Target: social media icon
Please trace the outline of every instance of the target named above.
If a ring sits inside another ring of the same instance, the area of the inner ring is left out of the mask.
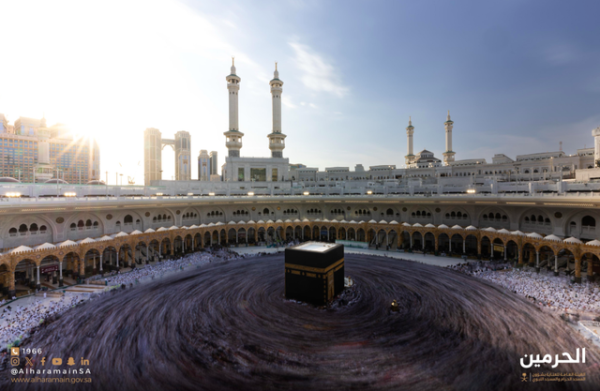
[[[53,358],[52,360],[52,364],[58,366],[58,365],[62,365],[62,358]]]
[[[73,358],[71,357],[70,356],[67,362],[67,365],[71,366],[75,365],[75,362]]]
[[[14,366],[19,366],[20,362],[20,361],[19,357],[11,357],[11,365]]]
[[[25,357],[26,359],[26,366],[30,366],[33,367],[33,363],[31,358],[27,357]]]
[[[12,347],[11,350],[11,355],[14,356],[19,356],[20,352],[20,351],[19,347]]]
[[[46,357],[43,357],[41,360],[42,365],[45,365],[46,359]]]

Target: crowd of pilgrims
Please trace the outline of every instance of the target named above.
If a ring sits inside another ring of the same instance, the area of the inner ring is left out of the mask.
[[[63,296],[55,300],[40,300],[27,306],[13,305],[3,305],[0,314],[0,348],[3,352],[3,357],[8,348],[28,337],[31,329],[41,325],[49,318],[65,311],[84,300],[77,295],[72,296]]]
[[[43,326],[61,313],[77,305],[81,305],[87,302],[83,295],[64,295],[59,298],[42,298],[26,305],[19,305],[18,301],[7,304],[4,299],[0,304],[0,370],[5,369],[9,358],[8,352],[11,346],[18,346],[36,329]],[[264,253],[246,254],[241,255],[224,248],[217,248],[205,251],[188,254],[182,257],[167,260],[141,268],[137,268],[130,272],[123,274],[117,273],[100,280],[110,286],[130,287],[137,283],[152,280],[173,272],[182,271],[190,267],[200,266],[207,263],[227,261],[242,258],[246,258],[264,255]],[[100,294],[113,294],[108,292]]]
[[[563,313],[600,315],[600,285],[595,282],[572,283],[570,277],[565,275],[554,276],[553,272],[542,271],[538,273],[534,268],[513,268],[508,264],[499,264],[492,266],[481,263],[474,264],[470,263],[460,264],[461,265],[448,266],[448,268],[479,278],[489,281],[502,286],[515,293],[525,297],[542,309]]]
[[[450,266],[448,268],[495,283],[527,298],[543,309],[575,313],[582,312],[600,315],[600,286],[596,283],[572,284],[568,276],[555,276],[550,272],[537,273],[532,269],[514,269],[508,264],[485,265],[481,263],[466,263]],[[30,335],[32,330],[42,326],[53,318],[70,308],[85,302],[84,298],[78,295],[68,296],[64,295],[58,299],[41,299],[36,302],[23,306],[13,303],[7,305],[4,301],[0,302],[0,370],[7,365],[7,351],[12,346],[17,346]],[[219,262],[265,255],[261,252],[240,255],[226,248],[216,248],[205,251],[197,252],[167,260],[122,274],[118,273],[103,277],[100,281],[109,286],[132,287],[136,284],[164,276],[171,273],[213,262]],[[286,246],[297,244],[289,241]]]

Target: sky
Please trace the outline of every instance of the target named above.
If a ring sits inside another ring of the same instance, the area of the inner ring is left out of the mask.
[[[106,171],[111,185],[117,172],[134,177],[137,184],[143,183],[143,131],[150,126],[159,129],[165,138],[173,138],[177,131],[186,130],[192,135],[192,179],[198,179],[197,157],[201,149],[218,151],[220,167],[227,153],[223,132],[228,131],[228,96],[225,79],[234,55],[241,86],[239,94],[239,126],[244,135],[241,156],[270,157],[267,135],[273,127],[269,84],[276,61],[283,85],[282,129],[287,136],[284,157],[313,168],[394,165],[402,168],[407,150],[406,129],[410,115],[414,124],[414,151],[431,150],[440,158],[445,149],[444,123],[448,109],[454,122],[453,143],[456,159],[485,158],[489,163],[495,153],[515,155],[559,150],[560,141],[566,154],[594,144],[590,131],[600,125],[600,1],[509,0],[497,1],[356,1],[350,0],[312,1],[290,0],[264,1],[194,1],[156,0],[50,1],[0,1],[0,57],[0,110],[12,124],[19,117],[46,117],[48,124],[65,123],[76,133],[96,138],[100,145],[102,180]],[[168,147],[163,150],[163,180],[174,176],[174,152]]]

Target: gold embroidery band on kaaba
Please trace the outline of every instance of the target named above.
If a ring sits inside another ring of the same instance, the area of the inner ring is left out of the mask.
[[[321,268],[311,267],[300,265],[295,264],[285,263],[285,268],[286,268],[311,272],[320,273],[326,273],[332,269],[338,267],[335,271],[339,270],[343,265],[344,261],[344,257],[333,264],[330,265],[325,268]]]

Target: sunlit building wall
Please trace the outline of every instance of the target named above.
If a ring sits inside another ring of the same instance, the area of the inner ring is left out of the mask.
[[[0,114],[0,176],[16,178],[23,182],[34,182],[34,169],[38,159],[38,145],[39,139],[38,132],[39,128],[46,128],[45,119],[36,119],[21,117],[16,120],[13,128],[9,125],[4,115]],[[63,125],[57,124],[49,128],[50,162],[58,171],[54,175],[70,183],[76,184],[80,183],[84,184],[92,180],[99,179],[100,173],[100,150],[96,141],[88,138],[74,138]]]

